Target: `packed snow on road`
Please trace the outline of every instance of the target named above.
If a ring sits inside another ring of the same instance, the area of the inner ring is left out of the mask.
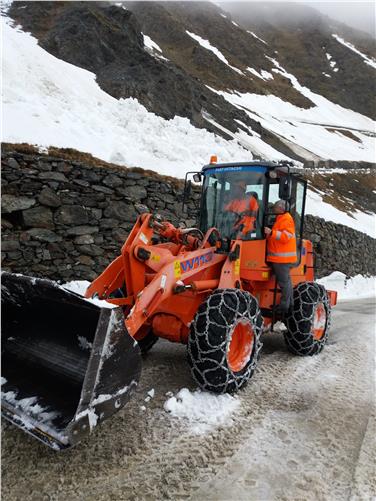
[[[374,459],[374,394],[373,387],[375,335],[375,305],[374,292],[374,279],[358,278],[347,282],[337,274],[324,280],[331,284],[342,279],[342,291],[347,291],[334,309],[329,340],[321,355],[310,357],[295,357],[287,351],[281,334],[266,333],[262,339],[264,344],[258,369],[247,386],[235,396],[214,396],[198,391],[193,382],[186,359],[186,347],[160,340],[144,360],[142,377],[137,392],[127,405],[80,444],[64,454],[55,453],[11,425],[3,423],[2,447],[3,451],[3,472],[2,485],[4,499],[21,499],[42,498],[80,500],[83,496],[87,499],[174,499],[241,500],[258,499],[268,501],[282,499],[343,499],[370,500],[375,495]],[[363,299],[350,299],[361,294]]]

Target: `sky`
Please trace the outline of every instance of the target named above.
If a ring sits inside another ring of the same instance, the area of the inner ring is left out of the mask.
[[[365,31],[375,38],[376,38],[375,16],[376,8],[376,2],[362,2],[358,1],[346,2],[302,2],[318,10],[322,13],[331,17],[352,27]]]

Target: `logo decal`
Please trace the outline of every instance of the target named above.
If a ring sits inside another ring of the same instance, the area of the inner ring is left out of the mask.
[[[213,252],[210,252],[187,260],[180,263],[181,273],[183,273],[196,269],[209,262],[213,259]]]

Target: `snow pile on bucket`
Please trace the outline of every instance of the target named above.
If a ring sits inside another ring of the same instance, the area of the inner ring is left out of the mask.
[[[89,286],[91,282],[84,280],[78,280],[76,281],[71,281],[66,283],[62,285],[63,288],[83,296],[85,295],[86,290]],[[97,298],[83,298],[86,300],[100,307],[105,308],[114,308],[117,306]]]
[[[347,278],[344,273],[337,271],[321,279],[317,280],[317,282],[325,286],[326,289],[338,291],[338,301],[364,298],[376,296],[376,277],[368,277],[360,275],[353,277]]]
[[[198,390],[191,392],[186,388],[182,388],[176,395],[169,398],[164,405],[164,409],[173,416],[188,421],[188,425],[191,432],[198,435],[207,433],[220,426],[227,426],[232,424],[232,414],[239,408],[240,404],[239,399],[228,394],[220,395],[216,395]]]

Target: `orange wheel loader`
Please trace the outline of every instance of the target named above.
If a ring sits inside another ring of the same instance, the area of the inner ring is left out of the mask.
[[[296,225],[297,261],[291,265],[290,274],[294,288],[293,306],[283,319],[286,329],[283,334],[289,350],[298,355],[315,355],[322,350],[327,340],[332,306],[336,304],[336,293],[314,282],[314,266],[312,244],[303,238],[306,184],[288,163],[255,162],[218,164],[212,161],[199,172],[191,173],[196,183],[202,182],[200,220],[197,228],[178,228],[154,214],[144,213],[139,216],[119,255],[87,289],[86,298],[96,297],[112,308],[101,308],[51,281],[6,273],[2,273],[2,412],[4,417],[53,448],[64,449],[77,443],[99,423],[124,406],[138,382],[141,371],[141,353],[148,351],[160,337],[187,345],[192,377],[203,390],[220,393],[237,391],[250,379],[256,367],[261,347],[260,334],[270,329],[278,318],[275,313],[281,294],[271,268],[266,259],[266,241],[264,228],[273,224],[272,204],[284,199]],[[247,215],[231,210],[234,191],[241,184],[246,197],[256,198],[246,231],[240,223]],[[191,184],[186,175],[185,196],[189,196]]]

